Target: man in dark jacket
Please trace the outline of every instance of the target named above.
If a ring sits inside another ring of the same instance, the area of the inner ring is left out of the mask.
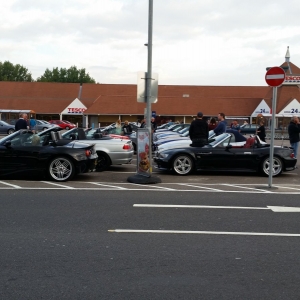
[[[297,155],[299,142],[300,124],[299,119],[297,116],[293,116],[290,123],[288,127],[288,130],[289,138],[291,146],[294,150],[294,157],[297,158]]]
[[[203,114],[202,112],[198,112],[197,117],[195,120],[193,120],[190,126],[189,131],[189,135],[192,142],[191,146],[196,147],[202,147],[206,144],[208,143],[208,139],[209,133],[207,121],[203,120]]]
[[[27,114],[21,113],[20,116],[19,120],[16,122],[15,126],[15,130],[17,131],[21,129],[26,129],[28,128],[27,119]]]

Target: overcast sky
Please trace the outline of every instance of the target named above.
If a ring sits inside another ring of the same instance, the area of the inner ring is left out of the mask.
[[[287,46],[290,47],[291,60],[295,65],[300,66],[300,38],[299,1],[293,0],[278,1],[274,0],[253,0],[249,1],[235,0],[154,0],[153,23],[153,72],[158,73],[159,84],[174,85],[266,85],[264,78],[267,67],[278,66],[284,62]],[[87,70],[92,78],[100,83],[127,84],[137,84],[137,71],[147,71],[147,47],[143,45],[148,41],[148,16],[149,0],[10,0],[1,2],[0,45],[0,60],[23,65],[32,73],[34,79],[42,75],[46,68],[68,68],[73,65]]]

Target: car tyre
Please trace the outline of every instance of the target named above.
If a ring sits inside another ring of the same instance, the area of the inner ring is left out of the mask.
[[[45,127],[44,126],[43,131],[49,128]]]
[[[67,126],[66,125],[65,130],[69,130],[71,128]]]
[[[274,157],[273,162],[273,177],[275,177],[281,174],[283,170],[283,165],[282,160],[278,157]],[[264,158],[261,164],[260,171],[263,175],[264,176],[269,176],[269,171],[270,159],[271,158],[268,157]]]
[[[106,153],[102,152],[97,152],[98,157],[97,160],[96,171],[101,172],[107,170],[111,164],[110,158],[109,157]]]
[[[75,169],[74,164],[70,158],[64,157],[56,157],[50,161],[48,168],[48,174],[49,178],[55,181],[59,181],[61,182],[65,181],[70,180],[74,177],[75,173]]]
[[[191,156],[182,154],[183,155],[179,155],[174,158],[172,164],[172,168],[175,173],[179,175],[187,175],[193,172],[194,170],[194,161]]]
[[[15,130],[11,128],[11,129],[8,130],[7,133],[9,135],[15,132]]]

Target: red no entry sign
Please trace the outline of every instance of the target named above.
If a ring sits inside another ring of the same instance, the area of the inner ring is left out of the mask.
[[[273,87],[277,87],[281,85],[284,82],[285,78],[285,71],[280,67],[272,67],[266,72],[265,79],[268,85]]]

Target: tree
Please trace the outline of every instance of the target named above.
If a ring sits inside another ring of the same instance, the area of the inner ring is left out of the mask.
[[[13,65],[11,62],[7,61],[3,62],[5,63],[0,62],[0,81],[23,81],[30,82],[34,81],[32,77],[31,73],[28,72],[28,69],[23,66],[19,64]]]
[[[94,79],[90,77],[89,73],[88,72],[87,74],[85,69],[79,69],[78,70],[76,66],[72,66],[68,69],[63,68],[57,69],[59,68],[53,68],[52,72],[47,68],[44,73],[41,77],[37,78],[37,81],[42,82],[58,82],[79,83],[96,83]]]

